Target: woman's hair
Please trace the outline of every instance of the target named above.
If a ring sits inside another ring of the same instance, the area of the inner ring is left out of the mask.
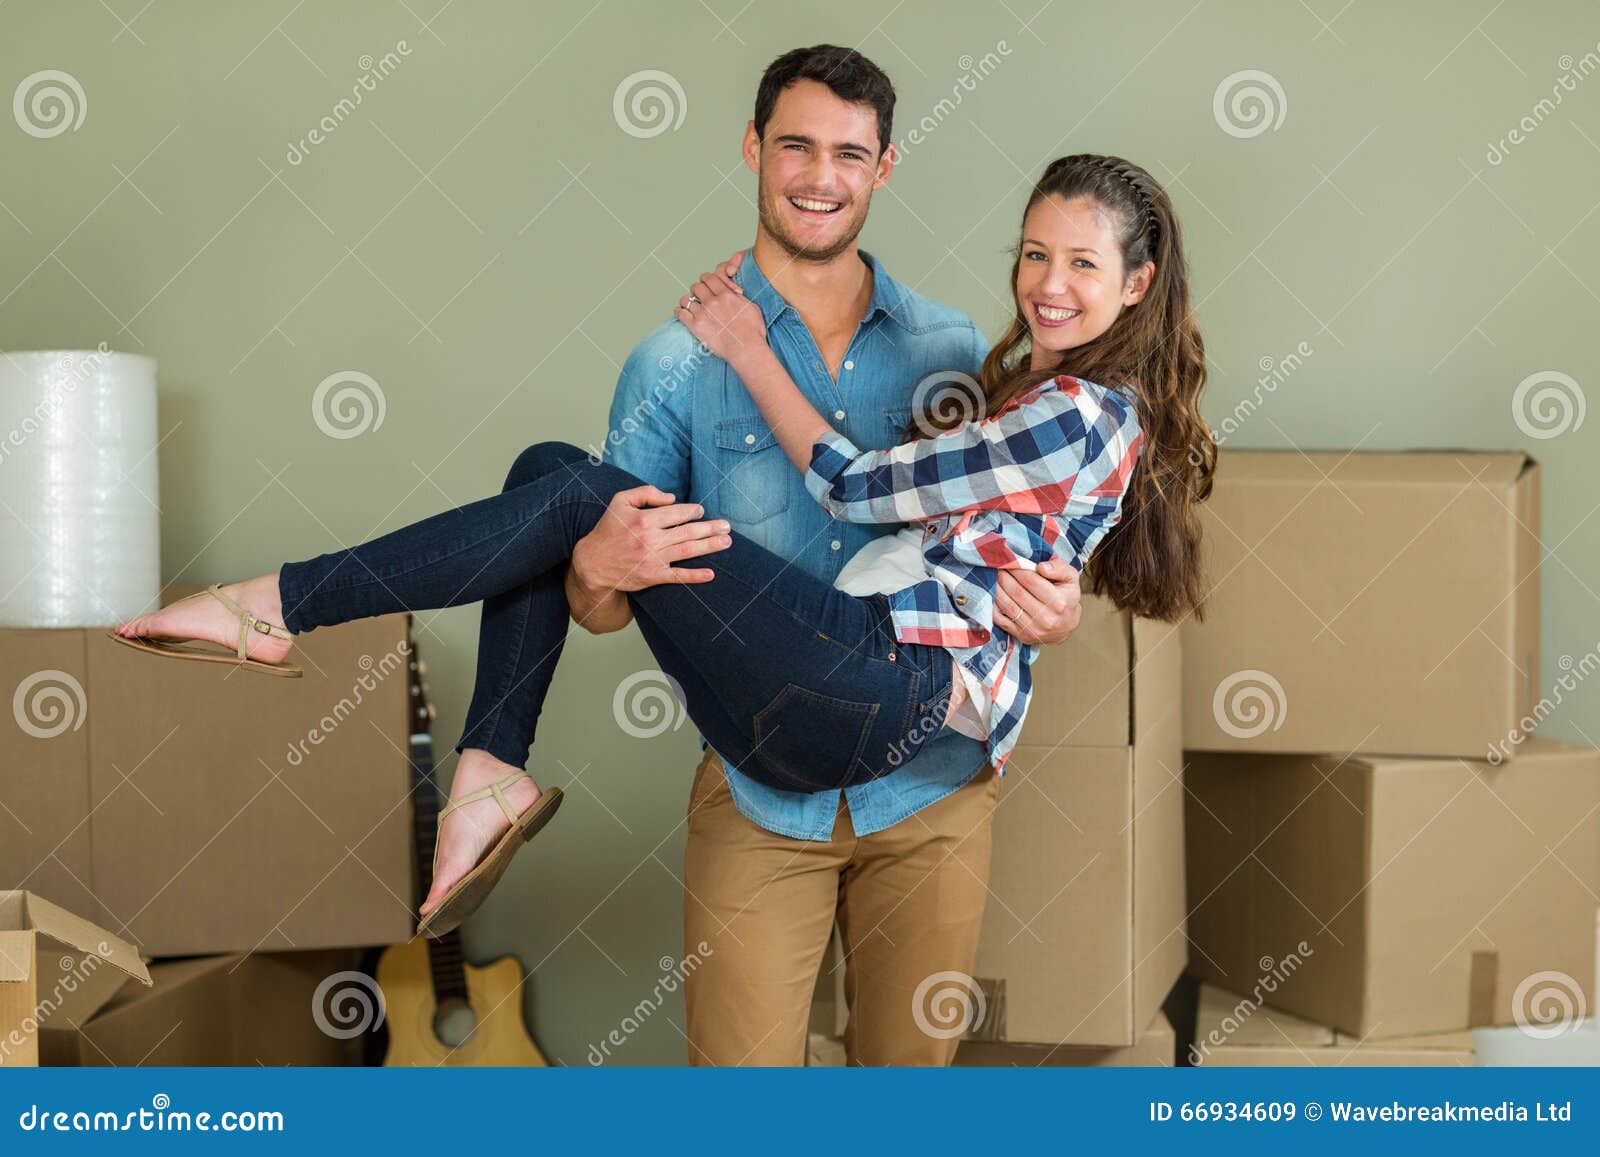
[[[1210,496],[1217,447],[1197,405],[1207,376],[1202,337],[1191,313],[1187,266],[1178,221],[1165,190],[1146,170],[1119,157],[1079,154],[1052,160],[1031,192],[1023,216],[1045,197],[1088,198],[1110,216],[1125,279],[1147,261],[1155,262],[1154,276],[1142,300],[1124,309],[1105,333],[1064,353],[1050,369],[1030,370],[1031,333],[1014,291],[1021,260],[1021,242],[1014,248],[1011,278],[1014,314],[1004,335],[986,357],[980,375],[983,413],[996,414],[1013,398],[1050,379],[1066,375],[1133,394],[1145,440],[1122,503],[1120,518],[1092,553],[1083,576],[1084,591],[1108,596],[1117,608],[1173,623],[1191,611],[1202,620],[1204,595],[1197,503]],[[920,432],[952,425],[951,408],[932,398],[931,412],[914,420]]]

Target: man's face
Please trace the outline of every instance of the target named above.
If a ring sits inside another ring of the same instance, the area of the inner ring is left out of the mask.
[[[870,106],[845,102],[818,81],[801,80],[781,93],[761,139],[756,137],[753,122],[747,128],[744,149],[746,163],[759,177],[758,197],[760,226],[795,260],[826,262],[851,246],[865,223],[872,191],[885,182],[893,165],[893,145],[879,156],[877,114]]]

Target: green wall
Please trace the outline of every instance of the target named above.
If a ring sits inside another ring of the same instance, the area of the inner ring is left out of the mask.
[[[753,238],[753,181],[737,152],[762,67],[784,49],[824,40],[858,46],[892,74],[900,95],[897,139],[921,128],[862,237],[907,284],[966,309],[993,335],[1004,317],[1005,268],[1026,186],[1053,155],[1111,151],[1143,163],[1167,184],[1183,218],[1212,373],[1204,411],[1219,426],[1245,398],[1264,401],[1228,438],[1235,446],[1527,448],[1544,463],[1544,683],[1600,642],[1599,416],[1554,438],[1532,438],[1513,421],[1512,391],[1532,374],[1556,370],[1593,389],[1600,230],[1600,15],[1587,3],[1144,3],[750,3],[405,3],[11,0],[0,7],[0,96],[44,68],[72,74],[87,104],[77,129],[39,138],[0,122],[0,349],[112,346],[160,359],[163,577],[201,583],[259,573],[498,490],[516,452],[539,439],[599,440],[619,363],[699,270]],[[475,959],[513,951],[536,972],[526,1009],[550,1057],[575,1065],[650,992],[680,945],[682,818],[696,752],[691,726],[650,742],[623,735],[610,718],[614,688],[651,660],[634,632],[598,639],[573,636],[532,767],[573,797],[466,932]],[[445,753],[459,734],[473,674],[478,608],[463,607],[420,616]],[[351,439],[327,437],[312,418],[312,391],[331,373],[354,370],[376,379],[387,403],[383,424]],[[654,68],[682,86],[681,125],[643,137],[619,128],[612,99],[624,77]],[[1225,132],[1213,106],[1219,84],[1244,69],[1267,72],[1283,89],[1281,125]],[[622,1063],[680,1063],[682,998],[674,996],[612,1055]],[[1580,687],[1545,730],[1581,742],[1600,736],[1600,688]],[[345,117],[335,107],[385,52],[396,63]],[[324,116],[337,125],[319,144],[304,139]],[[1292,373],[1263,370],[1295,353]]]

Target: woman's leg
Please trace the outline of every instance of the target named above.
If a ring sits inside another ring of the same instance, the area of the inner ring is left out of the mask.
[[[630,595],[637,622],[663,669],[682,688],[690,715],[716,749],[748,774],[786,790],[815,791],[882,774],[897,764],[889,749],[919,723],[948,678],[948,655],[934,648],[899,646],[884,621],[881,601],[850,597],[738,534],[729,548],[694,561],[717,575],[709,584],[662,584]],[[591,531],[616,493],[642,484],[634,476],[564,443],[531,446],[517,461],[502,493],[414,523],[352,548],[284,564],[278,576],[285,624],[294,634],[366,616],[485,601],[478,684],[459,751],[478,747],[512,767],[523,767],[570,622],[562,575],[576,543]]]
[[[615,491],[643,484],[619,468],[589,462],[587,452],[564,443],[543,443],[526,449],[511,469],[511,479],[528,479],[506,486],[501,493],[420,520],[356,546],[283,565],[278,574],[284,625],[295,635],[338,623],[389,613],[435,609],[486,600],[505,593],[522,591],[531,580],[567,563],[575,543],[590,531]]]
[[[449,797],[456,800],[506,778],[515,769],[525,767],[538,715],[566,637],[563,630],[555,642],[543,646],[529,640],[529,625],[545,622],[544,608],[561,593],[564,568],[554,567],[521,586],[483,599],[474,687],[462,736],[453,749],[459,754],[450,783]],[[442,821],[438,836],[437,871],[419,913],[425,917],[455,882],[474,865],[510,824],[501,808],[490,798],[460,806]],[[557,465],[550,443],[525,448],[510,468],[501,493],[542,477]],[[511,807],[520,814],[532,807],[544,792],[532,778],[517,779],[504,789]],[[559,614],[567,615],[565,597],[559,600]]]
[[[708,584],[663,584],[629,596],[642,630],[666,670],[683,686],[690,712],[718,751],[750,774],[789,790],[818,790],[884,771],[885,749],[921,721],[926,701],[949,676],[947,654],[934,648],[898,646],[883,620],[882,603],[850,597],[737,534],[730,548],[696,561],[718,575]],[[512,476],[530,476],[493,496],[420,520],[357,546],[282,565],[276,577],[283,624],[293,633],[386,613],[426,610],[486,600],[487,644],[463,747],[479,747],[506,764],[522,768],[570,619],[560,575],[576,543],[591,531],[616,493],[642,484],[634,476],[562,443],[545,443],[526,450]]]
[[[694,566],[710,568],[716,577],[706,584],[662,584],[629,594],[636,621],[662,669],[680,684],[689,713],[713,748],[741,772],[781,790],[813,792],[865,781],[895,770],[920,752],[922,739],[942,728],[951,676],[951,656],[941,648],[897,643],[883,597],[851,597],[736,533],[729,548],[694,560]]]
[[[526,583],[483,599],[474,691],[456,753],[477,749],[489,753],[501,764],[523,769],[534,738],[536,723],[565,642],[569,608],[564,592],[564,567],[557,566],[531,577]],[[559,443],[542,443],[525,449],[514,462],[507,475],[502,492],[514,490],[579,460],[576,449]],[[569,475],[572,484],[579,484],[576,476]]]

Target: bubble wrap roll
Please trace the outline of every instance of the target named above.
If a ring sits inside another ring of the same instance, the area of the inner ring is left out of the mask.
[[[155,607],[160,588],[156,361],[148,357],[101,350],[0,352],[0,626],[54,628],[104,626]]]

